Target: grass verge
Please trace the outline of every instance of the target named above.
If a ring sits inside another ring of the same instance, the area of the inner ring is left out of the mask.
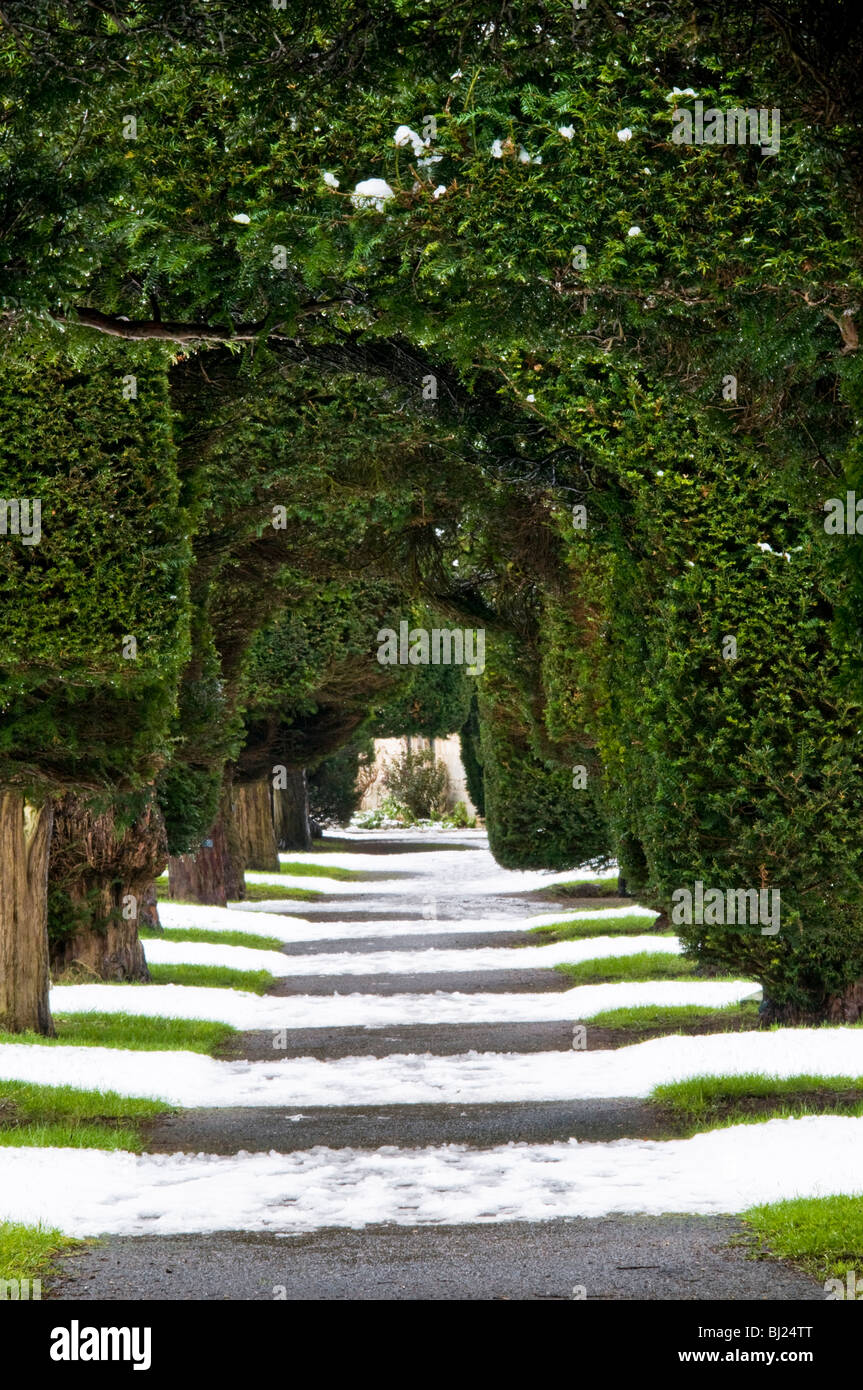
[[[578,879],[541,887],[534,891],[544,897],[557,897],[561,896],[573,898],[602,896],[609,897],[618,897],[618,877],[604,879]]]
[[[663,953],[642,952],[626,956],[618,956],[586,961],[576,964],[559,964],[553,968],[568,976],[574,984],[585,984],[640,980],[693,979],[696,967],[695,962],[687,960],[680,956]]]
[[[178,928],[159,931],[143,929],[138,932],[142,940],[150,939],[180,942],[190,942],[247,947],[251,949],[262,949],[281,950],[283,944],[278,938],[239,931],[217,931],[193,928]]]
[[[761,1242],[756,1258],[781,1258],[791,1260],[808,1273],[822,1280],[839,1279],[844,1284],[849,1270],[853,1270],[858,1278],[863,1270],[863,1196],[832,1196],[819,1198],[795,1199],[753,1207],[741,1214],[749,1232]]]
[[[16,1223],[2,1222],[0,1226],[0,1279],[41,1279],[53,1271],[56,1256],[63,1251],[79,1246],[84,1243],[62,1235],[59,1231],[41,1227],[30,1227]]]
[[[735,1076],[697,1077],[681,1082],[657,1087],[650,1094],[649,1103],[659,1106],[672,1118],[688,1126],[691,1133],[748,1122],[760,1122],[773,1118],[790,1118],[825,1113],[863,1115],[863,1077],[822,1077],[803,1074],[787,1078],[778,1078],[756,1073]]]
[[[125,1150],[140,1153],[144,1145],[139,1124],[169,1111],[165,1103],[142,1098],[121,1096],[116,1093],[83,1090],[67,1086],[53,1087],[24,1082],[2,1080],[0,1084],[0,1146],[76,1147]]]
[[[149,968],[153,984],[173,984],[191,986],[230,988],[264,995],[275,982],[275,977],[265,970],[246,971],[224,966],[209,966],[190,964],[151,964]],[[138,987],[146,988],[145,984]]]
[[[323,877],[344,881],[370,881],[388,879],[401,876],[380,871],[351,869],[340,867],[289,861],[280,862],[280,871],[286,875]]]
[[[21,1043],[30,1045],[111,1047],[132,1050],[178,1050],[213,1055],[238,1031],[225,1024],[203,1020],[173,1019],[164,1017],[93,1012],[78,1014],[58,1014],[53,1017],[58,1036],[50,1038],[34,1033],[0,1034],[0,1044]]]
[[[531,933],[536,939],[529,945],[542,945],[552,941],[575,940],[605,935],[640,935],[653,930],[654,917],[650,915],[623,917],[603,919],[599,917],[582,919],[572,922],[562,922],[530,928]]]
[[[669,1028],[708,1025],[720,1021],[737,1030],[742,1025],[756,1028],[758,1021],[758,1001],[747,1002],[707,1010],[698,1005],[688,1006],[651,1006],[629,1007],[607,1010],[591,1017],[587,1026],[603,1027],[639,1031],[661,1027]]]
[[[245,882],[245,900],[256,901],[287,899],[301,901],[311,901],[321,899],[325,894],[318,890],[251,882]],[[158,901],[199,907],[202,905],[191,899],[174,899],[169,896],[169,877],[165,875],[155,880]]]
[[[316,901],[325,897],[324,893],[318,890],[259,883],[247,881],[245,885],[245,901],[254,901],[287,900],[302,901]]]

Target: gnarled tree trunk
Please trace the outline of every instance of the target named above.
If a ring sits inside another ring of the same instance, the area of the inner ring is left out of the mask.
[[[274,788],[272,794],[276,839],[279,850],[309,850],[312,843],[312,829],[310,819],[308,789],[306,771],[302,769],[298,771],[289,771],[285,774],[286,788]]]
[[[270,797],[270,786],[266,778],[234,787],[235,815],[246,868],[269,872],[279,872],[279,863]]]
[[[76,965],[102,980],[146,980],[150,978],[138,929],[145,894],[167,861],[167,842],[163,820],[154,797],[131,827],[118,831],[114,807],[94,814],[91,801],[70,793],[59,802],[55,810],[49,877],[52,895],[51,967],[55,973]]]
[[[841,993],[828,996],[820,1007],[806,1008],[791,1004],[777,1005],[765,991],[765,997],[759,1009],[759,1020],[763,1026],[781,1025],[790,1027],[811,1025],[824,1022],[834,1025],[859,1023],[863,1018],[863,980],[857,980],[847,985]]]
[[[48,868],[53,808],[49,802],[37,807],[27,802],[21,793],[7,790],[0,793],[0,1030],[12,1032],[32,1031],[47,1035],[55,1034],[49,1004],[49,985],[47,915]]]
[[[174,899],[224,907],[228,901],[242,900],[244,896],[244,864],[241,854],[240,839],[234,819],[233,808],[234,790],[227,781],[222,790],[219,813],[208,838],[196,853],[171,857],[169,861],[169,895]]]

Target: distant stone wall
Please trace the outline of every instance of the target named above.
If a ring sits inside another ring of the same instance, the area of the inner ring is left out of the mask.
[[[471,816],[478,815],[468,793],[464,768],[461,759],[459,738],[456,733],[445,738],[430,740],[423,737],[379,739],[374,740],[375,756],[372,768],[375,778],[362,797],[359,810],[375,810],[387,794],[383,781],[383,773],[388,763],[398,758],[410,747],[414,750],[425,747],[432,747],[435,757],[446,764],[449,785],[446,808],[451,811],[459,800],[464,802]]]

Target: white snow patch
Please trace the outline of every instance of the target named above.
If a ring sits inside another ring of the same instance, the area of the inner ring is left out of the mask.
[[[398,148],[410,144],[415,156],[421,155],[424,151],[428,142],[424,142],[421,136],[408,126],[403,124],[396,129],[394,137],[394,143]]]
[[[734,1213],[754,1204],[793,1198],[862,1193],[859,1157],[863,1140],[863,1118],[813,1116],[724,1129],[677,1141],[622,1140],[609,1144],[568,1142],[542,1145],[515,1144],[484,1150],[454,1145],[412,1150],[389,1147],[373,1151],[320,1148],[288,1154],[188,1155],[136,1155],[74,1149],[0,1149],[0,1218],[58,1228],[73,1236],[189,1233],[231,1229],[292,1234],[334,1226],[358,1228],[374,1223],[413,1225],[545,1220],[638,1212]]]
[[[388,995],[348,994],[265,997],[229,989],[170,985],[125,988],[101,984],[55,987],[51,993],[51,1009],[58,1014],[98,1012],[210,1020],[248,1031],[350,1026],[376,1027],[432,1023],[443,1024],[585,1020],[606,1009],[652,1005],[697,1005],[704,1008],[719,1008],[761,995],[760,990],[752,981],[717,982],[684,980],[611,983],[579,986],[563,992],[470,993],[444,992]]]
[[[223,966],[242,971],[266,970],[275,976],[282,977],[294,973],[290,957],[272,949],[256,949],[227,945],[192,942],[175,942],[155,938],[144,941],[146,959],[150,964],[163,965],[189,964],[199,966]]]
[[[157,964],[187,964],[227,966],[241,970],[267,969],[279,977],[402,974],[420,974],[446,972],[544,969],[560,964],[627,956],[645,952],[675,955],[681,950],[678,938],[652,935],[595,937],[572,941],[556,942],[534,947],[490,947],[369,952],[365,953],[341,952],[286,956],[280,952],[200,943],[169,942],[152,939],[145,942],[147,958]]]
[[[233,931],[256,935],[268,935],[281,940],[288,941],[307,939],[302,930],[309,926],[305,919],[266,911],[268,904],[261,904],[262,910],[254,921],[250,921],[248,915],[235,907],[227,908],[199,905],[160,902],[158,906],[160,923],[166,929],[186,930]]]
[[[360,208],[374,207],[378,212],[383,210],[385,203],[395,197],[395,193],[385,180],[378,178],[370,178],[356,184],[351,200],[355,207]]]
[[[118,1049],[0,1044],[0,1078],[52,1085],[68,1085],[154,1098],[179,1106],[361,1106],[383,1104],[523,1102],[645,1096],[658,1084],[677,1082],[697,1076],[738,1075],[750,1072],[783,1077],[801,1074],[863,1076],[863,1030],[841,1027],[697,1036],[668,1036],[621,1049],[520,1054],[470,1053],[456,1056],[392,1055],[384,1058],[350,1057],[326,1061],[304,1058],[267,1062],[222,1062],[186,1052],[137,1052]]]

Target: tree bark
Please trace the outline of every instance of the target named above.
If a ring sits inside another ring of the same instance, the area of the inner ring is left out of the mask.
[[[279,863],[270,797],[270,786],[266,778],[258,781],[235,786],[235,813],[244,861],[247,868],[267,872],[279,872]]]
[[[841,995],[832,996],[827,1002],[826,1017],[828,1022],[837,1024],[848,1023],[858,1023],[863,1017],[863,980],[858,980],[846,987]]]
[[[289,771],[286,775],[287,783],[285,789],[273,788],[273,805],[276,839],[279,850],[309,850],[312,843],[312,829],[309,811],[309,800],[306,771]]]
[[[195,854],[176,856],[169,859],[169,892],[170,898],[223,907],[230,901],[242,900],[244,896],[244,862],[241,856],[240,840],[233,814],[234,789],[227,781],[222,790],[219,813],[208,838]]]
[[[94,814],[90,801],[68,793],[55,808],[49,877],[52,899],[51,967],[55,974],[76,965],[101,980],[146,980],[150,978],[138,929],[145,895],[167,861],[167,843],[163,820],[155,799],[151,799],[142,815],[126,830],[117,829],[115,808]]]
[[[53,1037],[54,1029],[49,1004],[47,913],[48,868],[52,821],[52,807],[50,801],[38,808],[26,802],[22,794],[8,790],[0,793],[0,1029],[10,1032],[32,1031]]]
[[[159,920],[157,896],[155,882],[151,882],[144,890],[139,905],[139,930],[142,926],[151,931],[162,931],[161,925]]]

